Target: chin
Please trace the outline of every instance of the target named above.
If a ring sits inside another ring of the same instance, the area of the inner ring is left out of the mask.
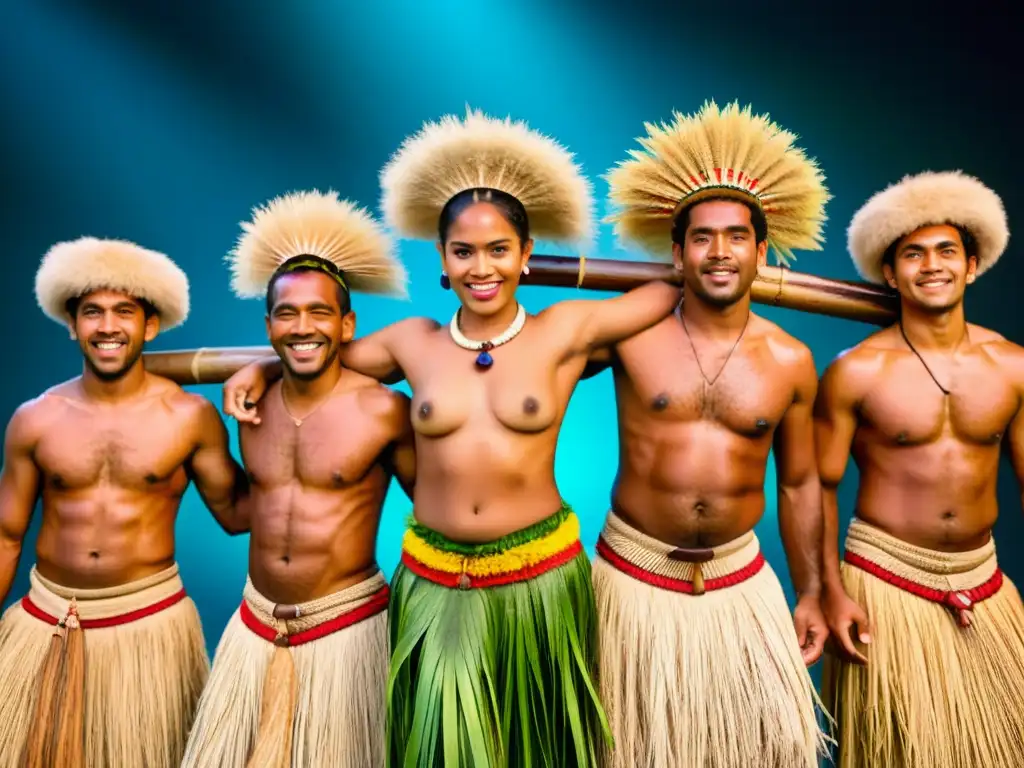
[[[88,365],[92,372],[100,379],[110,381],[121,378],[132,367],[124,360],[115,362],[111,361],[97,361],[90,357],[87,360]]]

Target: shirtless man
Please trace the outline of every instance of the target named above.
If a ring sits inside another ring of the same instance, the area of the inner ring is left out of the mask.
[[[392,476],[410,493],[415,471],[408,398],[340,365],[339,349],[353,338],[356,324],[349,291],[400,292],[402,271],[382,234],[367,225],[349,204],[331,195],[304,193],[278,198],[258,212],[233,254],[236,292],[243,296],[266,295],[268,336],[283,365],[283,376],[265,396],[258,421],[240,425],[240,447],[252,487],[249,574],[241,607],[228,624],[217,650],[209,685],[203,695],[183,765],[238,768],[248,765],[334,767],[383,765],[385,701],[389,653],[387,627],[388,585],[376,562],[376,540],[382,507]]]
[[[661,152],[686,157],[694,136],[713,131],[721,114],[713,104],[665,129],[652,129],[650,153],[621,165],[608,177],[621,231],[660,255],[670,250],[685,283],[681,309],[650,329],[616,345],[610,356],[617,396],[620,442],[620,464],[607,523],[599,541],[593,571],[601,625],[601,684],[617,743],[606,764],[619,768],[814,766],[824,742],[817,727],[813,684],[806,669],[821,653],[827,633],[819,605],[820,495],[814,460],[811,416],[818,378],[809,348],[751,311],[750,289],[769,247],[804,247],[816,237],[826,197],[820,177],[795,148],[782,159],[795,182],[787,189],[706,184],[690,190],[681,176],[673,200],[653,219],[648,180],[673,174]],[[792,620],[781,585],[763,557],[753,530],[765,510],[764,482],[770,450],[775,449],[779,523],[798,600]],[[777,129],[753,121],[730,105],[733,129],[716,143],[727,150],[744,141],[751,149],[747,161],[756,164]],[[780,195],[792,201],[793,207],[762,208],[762,199]],[[695,168],[689,177],[711,176],[712,169]],[[753,181],[736,167],[731,177]]]
[[[37,272],[37,298],[47,316],[69,326],[85,357],[83,374],[20,406],[7,426],[3,472],[0,482],[0,602],[8,596],[36,502],[42,501],[42,521],[28,595],[7,610],[0,624],[0,766],[178,765],[209,665],[196,606],[185,595],[175,559],[174,527],[181,499],[192,479],[220,524],[231,534],[244,532],[247,524],[235,505],[245,486],[244,473],[229,455],[227,433],[215,407],[206,399],[183,392],[176,384],[146,373],[140,360],[145,342],[185,321],[189,304],[187,276],[165,256],[122,241],[86,238],[53,246]]]
[[[823,375],[816,411],[816,431],[825,515],[824,605],[841,657],[826,656],[824,698],[838,719],[839,768],[878,766],[963,768],[1024,765],[1024,705],[1019,692],[1024,673],[1024,606],[1014,585],[998,570],[991,531],[997,517],[997,477],[1001,446],[1008,449],[1018,481],[1024,482],[1024,350],[996,333],[965,321],[964,289],[999,259],[1009,236],[1000,198],[975,179],[958,173],[927,173],[908,178],[874,196],[854,217],[849,233],[849,249],[862,276],[900,292],[901,320],[839,356]],[[839,564],[837,489],[852,453],[860,474],[855,514],[847,533],[844,563]]]

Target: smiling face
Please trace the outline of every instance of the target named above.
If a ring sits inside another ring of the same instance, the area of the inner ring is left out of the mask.
[[[278,276],[272,287],[272,301],[267,320],[268,335],[271,343],[289,373],[297,378],[309,380],[318,377],[336,360],[340,346],[353,338],[355,327],[355,314],[341,306],[338,281],[320,271],[298,271]]]
[[[758,267],[766,262],[767,241],[758,242],[749,207],[741,202],[729,200],[712,200],[694,205],[688,212],[688,222],[679,242],[673,243],[673,257],[677,268],[682,271],[686,286],[697,296],[712,305],[724,307],[734,304],[748,293],[757,274]]]
[[[900,293],[902,299],[924,310],[939,313],[951,310],[962,302],[967,283],[973,282],[977,264],[976,255],[969,255],[962,234],[956,227],[948,225],[925,226],[904,237],[887,251],[883,265],[883,273],[889,285]]]
[[[521,243],[518,233],[499,208],[489,202],[479,202],[464,208],[448,227],[446,243],[438,245],[442,260],[442,267],[449,277],[452,287],[466,310],[481,316],[495,315],[515,302],[515,294],[520,277],[532,250],[532,240]]]
[[[159,331],[159,319],[151,307],[126,294],[111,290],[97,290],[69,303],[71,328],[80,345],[88,368],[98,377],[108,381],[120,378],[140,360],[145,343],[153,339]]]

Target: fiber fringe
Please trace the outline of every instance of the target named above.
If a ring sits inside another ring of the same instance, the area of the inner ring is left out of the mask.
[[[866,646],[867,667],[846,663],[831,655],[826,656],[821,695],[834,714],[838,729],[838,768],[873,768],[892,765],[901,768],[999,768],[1024,765],[1024,706],[1020,689],[1024,675],[1024,607],[1017,589],[1006,577],[997,594],[974,605],[971,627],[959,628],[948,607],[910,594],[852,565],[841,563],[841,575],[848,595],[866,609],[871,625],[872,642]]]
[[[121,768],[125,766],[179,766],[186,739],[209,668],[200,618],[192,601],[186,598],[166,609],[136,621],[107,628],[76,630],[84,644],[84,764],[90,768]],[[0,624],[0,768],[23,768],[24,748],[37,700],[38,677],[53,637],[53,627],[26,612],[19,600],[6,611]],[[154,602],[147,590],[115,598],[129,610],[147,607]],[[90,619],[89,591],[76,592],[82,619]],[[32,598],[36,599],[41,582],[33,575]],[[53,768],[67,768],[66,757],[59,757]],[[61,600],[55,594],[48,595],[50,602]]]
[[[819,755],[826,754],[828,740],[819,727],[816,705],[821,706],[801,656],[788,606],[779,581],[767,564],[753,577],[737,585],[696,596],[664,590],[632,578],[598,557],[592,565],[600,630],[600,673],[602,697],[609,715],[615,741],[614,749],[603,756],[603,765],[610,768],[817,768]]]

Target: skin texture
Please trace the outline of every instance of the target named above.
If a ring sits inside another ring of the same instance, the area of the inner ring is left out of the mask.
[[[268,336],[284,363],[284,378],[274,384],[264,401],[261,424],[242,424],[240,431],[241,450],[251,485],[250,576],[256,589],[276,603],[295,604],[326,596],[365,579],[376,571],[375,551],[381,511],[392,476],[396,476],[409,494],[416,474],[408,398],[342,366],[338,355],[355,332],[355,313],[342,314],[335,280],[319,271],[286,275],[276,283],[273,308],[267,319]],[[310,353],[295,349],[296,344],[319,344]]]
[[[839,574],[837,489],[852,454],[860,476],[855,515],[901,539],[932,550],[955,552],[973,549],[987,542],[997,517],[996,483],[1001,449],[1008,450],[1017,479],[1024,482],[1024,418],[1020,417],[1024,388],[1024,350],[988,329],[966,323],[963,302],[965,286],[972,282],[977,260],[966,254],[958,231],[950,226],[930,226],[915,231],[900,241],[893,266],[884,266],[886,280],[900,293],[903,330],[942,386],[951,391],[947,397],[905,341],[898,325],[881,331],[839,356],[824,373],[815,410],[816,438],[826,524],[824,573],[827,619],[845,657],[863,663],[866,659],[853,640],[871,642],[867,615],[844,593]]]
[[[49,390],[18,408],[6,428],[3,470],[0,480],[0,602],[7,597],[22,551],[22,543],[37,502],[42,501],[42,523],[36,547],[36,565],[43,576],[64,585],[88,589],[119,585],[157,573],[173,564],[175,557],[174,527],[180,501],[191,479],[222,527],[231,534],[247,530],[243,500],[246,486],[244,474],[229,452],[227,431],[214,406],[202,397],[188,394],[171,382],[145,372],[140,359],[143,345],[159,332],[157,317],[146,318],[142,306],[127,296],[106,289],[84,297],[71,324],[72,336],[79,339],[85,361],[83,375]],[[102,351],[95,345],[113,340],[123,343],[117,350]]]
[[[476,352],[457,347],[446,327],[424,317],[404,320],[345,346],[340,354],[346,367],[381,381],[407,379],[414,394],[411,407],[416,453],[415,515],[420,522],[453,539],[468,542],[490,541],[553,515],[562,501],[554,480],[554,459],[557,436],[572,392],[594,350],[648,328],[671,312],[680,292],[666,284],[651,284],[612,300],[563,302],[529,317],[522,332],[510,342],[493,350],[494,364],[487,372],[475,369]],[[504,332],[516,315],[515,290],[532,248],[532,241],[520,242],[513,228],[490,203],[479,203],[464,210],[449,229],[447,241],[438,247],[443,267],[462,302],[459,327],[469,339],[487,340]],[[225,388],[225,405],[241,422],[261,419],[257,407],[245,408],[245,401],[256,402],[263,394],[265,381],[277,374],[272,363],[253,364],[232,377]],[[474,286],[499,283],[494,295],[486,298]]]
[[[805,662],[812,665],[820,656],[827,634],[820,608],[820,491],[814,459],[812,411],[818,378],[810,350],[771,322],[750,313],[750,287],[766,254],[766,243],[757,243],[748,208],[737,201],[710,201],[693,206],[683,245],[674,244],[674,262],[685,278],[682,309],[646,331],[615,345],[608,358],[615,379],[620,437],[620,464],[611,502],[617,513],[633,526],[663,542],[686,548],[717,547],[751,530],[762,517],[765,506],[764,483],[769,452],[774,447],[778,481],[780,530],[799,599],[794,618]],[[712,270],[727,272],[721,277],[712,276]]]

